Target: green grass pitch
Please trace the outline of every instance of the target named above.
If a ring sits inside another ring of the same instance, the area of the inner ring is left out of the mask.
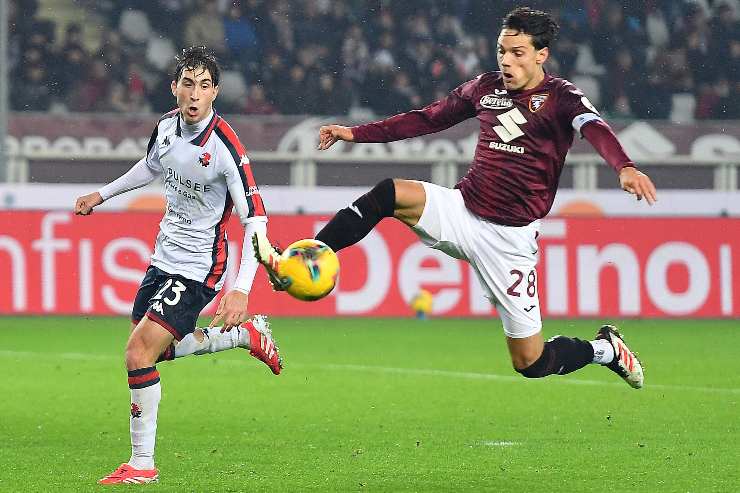
[[[256,491],[419,491],[574,492],[579,491],[716,492],[739,491],[740,328],[736,321],[625,321],[620,324],[629,344],[640,353],[646,368],[646,388],[634,391],[608,370],[592,365],[575,374],[528,381],[512,372],[498,320],[330,319],[273,319],[272,324],[287,366],[277,378],[242,349],[159,364],[164,395],[160,407],[156,458],[162,482],[144,487],[149,491],[197,492]],[[101,491],[95,481],[128,459],[130,451],[128,429],[129,397],[122,354],[128,331],[126,319],[110,318],[0,318],[0,369],[2,373],[0,416],[0,491]],[[546,321],[545,336],[560,334],[591,338],[599,323],[592,321]]]

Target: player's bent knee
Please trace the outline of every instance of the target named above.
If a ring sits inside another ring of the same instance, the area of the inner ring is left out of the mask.
[[[142,334],[142,332],[134,331],[129,338],[125,350],[125,359],[126,365],[129,370],[152,366],[153,362],[151,352],[153,351],[148,346],[147,340]]]
[[[426,193],[422,184],[415,181],[400,179],[394,179],[393,184],[395,188],[395,204],[394,217],[411,226],[415,225],[419,220],[423,212],[426,199]]]
[[[539,358],[539,356],[521,355],[511,355],[511,359],[513,367],[518,371],[529,367],[535,363]]]
[[[526,378],[541,378],[551,374],[549,367],[549,351],[543,351],[539,358],[527,365],[518,366],[514,361],[515,370]]]
[[[147,357],[146,352],[143,347],[136,344],[131,344],[131,340],[126,348],[125,355],[125,361],[126,365],[129,370],[144,368],[151,365]]]

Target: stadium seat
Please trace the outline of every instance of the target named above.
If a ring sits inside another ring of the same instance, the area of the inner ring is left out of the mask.
[[[677,93],[672,95],[672,110],[669,118],[672,123],[685,123],[694,121],[694,113],[696,105],[696,101],[694,95],[690,93]]]
[[[241,73],[231,70],[225,70],[221,72],[219,86],[219,99],[224,103],[237,103],[243,105],[247,95],[247,85]]]
[[[172,42],[170,39],[153,37],[149,40],[146,51],[146,59],[152,66],[159,70],[167,70],[170,63],[176,55],[176,51]]]
[[[580,74],[591,75],[602,75],[605,73],[605,69],[602,65],[598,65],[595,60],[591,47],[588,44],[582,43],[578,45],[578,54],[575,65],[575,71]]]
[[[121,15],[119,25],[119,29],[123,36],[128,40],[135,43],[145,43],[149,38],[151,34],[151,29],[148,17],[144,12],[137,10],[126,10]]]
[[[601,88],[597,79],[590,75],[577,75],[571,78],[571,82],[581,89],[591,102],[597,109],[601,102]]]

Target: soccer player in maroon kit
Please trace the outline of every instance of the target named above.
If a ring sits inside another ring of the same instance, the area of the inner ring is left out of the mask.
[[[395,141],[441,131],[474,116],[481,124],[473,165],[453,190],[424,182],[386,178],[347,208],[340,210],[316,237],[336,251],[360,241],[383,217],[395,217],[411,227],[426,245],[471,263],[488,297],[500,313],[514,369],[527,378],[538,378],[553,374],[567,374],[594,362],[609,367],[635,389],[643,385],[642,366],[614,326],[603,325],[592,342],[560,336],[543,341],[535,271],[539,222],[551,209],[564,163],[576,131],[586,138],[619,176],[621,188],[652,205],[657,195],[652,181],[628,158],[613,132],[581,91],[570,82],[547,74],[543,68],[558,27],[548,13],[520,7],[506,15],[498,38],[497,55],[500,72],[487,72],[455,89],[449,96],[426,107],[353,128],[334,125],[321,127],[319,149],[325,150],[339,140],[362,143]],[[273,279],[276,254],[264,235],[256,235],[257,253]]]

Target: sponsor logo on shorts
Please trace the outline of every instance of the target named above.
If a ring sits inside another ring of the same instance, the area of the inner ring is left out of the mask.
[[[161,301],[157,301],[152,304],[152,310],[157,312],[163,315],[163,307]]]
[[[131,414],[132,418],[137,418],[141,417],[142,413],[141,409],[140,408],[136,403],[132,403],[131,406]]]

